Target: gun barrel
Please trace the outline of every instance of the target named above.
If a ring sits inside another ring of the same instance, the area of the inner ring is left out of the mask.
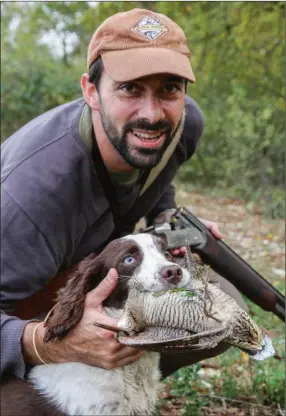
[[[285,322],[285,297],[235,252],[224,242],[215,238],[208,230],[194,215],[184,208],[182,214],[196,226],[203,230],[206,236],[205,242],[197,247],[192,247],[193,251],[197,252],[201,257],[204,263],[208,264],[212,269],[232,283],[239,290],[251,300],[266,311],[271,311],[282,320]]]

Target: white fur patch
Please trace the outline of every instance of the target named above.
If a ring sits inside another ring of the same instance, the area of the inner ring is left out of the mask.
[[[68,363],[41,365],[34,367],[29,374],[29,379],[40,393],[50,399],[60,410],[68,415],[116,415],[151,414],[156,403],[160,377],[159,366],[159,353],[148,352],[133,364],[112,370],[107,370],[79,363]]]
[[[141,249],[143,253],[143,259],[141,264],[135,272],[135,276],[131,277],[137,279],[142,285],[145,290],[154,292],[156,291],[167,290],[166,286],[167,282],[161,278],[159,273],[162,268],[168,266],[175,266],[179,267],[176,263],[169,261],[158,249],[151,234],[141,234],[125,236],[124,239],[133,240]],[[190,274],[187,270],[182,268],[182,280],[177,285],[177,287],[184,287],[190,282]]]

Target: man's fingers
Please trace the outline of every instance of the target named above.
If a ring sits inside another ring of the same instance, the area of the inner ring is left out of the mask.
[[[113,269],[110,269],[107,275],[96,288],[91,291],[87,294],[87,298],[88,306],[96,306],[101,305],[104,300],[110,295],[116,286],[118,281],[118,274],[116,270],[117,269],[111,268]]]
[[[121,360],[130,357],[137,357],[138,355],[138,358],[142,356],[144,353],[144,351],[134,348],[120,344],[121,346],[120,350],[117,352],[116,357],[117,360]]]
[[[221,239],[223,238],[223,234],[220,232],[218,223],[206,220],[199,218],[199,219],[211,232],[216,238]]]
[[[180,247],[170,250],[172,255],[176,257],[178,256],[179,257],[184,257],[185,253],[186,255],[187,248],[185,246],[181,246],[183,247]]]
[[[129,354],[122,357],[115,362],[114,368],[116,368],[123,367],[123,366],[131,364],[136,361],[144,355],[144,351],[139,351],[134,354]]]

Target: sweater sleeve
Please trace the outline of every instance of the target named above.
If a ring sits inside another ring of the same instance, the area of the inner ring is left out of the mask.
[[[21,340],[25,326],[30,321],[24,321],[12,316],[8,315],[1,311],[1,378],[4,373],[12,374],[19,378],[23,379],[26,371],[26,366],[23,357],[21,349]]]
[[[178,207],[176,206],[175,197],[175,187],[173,184],[169,184],[162,195],[160,199],[155,206],[148,214],[146,217],[147,222],[147,226],[152,225],[156,217],[162,212],[168,209],[174,208]]]
[[[7,314],[13,314],[14,305],[17,300],[25,298],[31,295],[42,288],[50,277],[54,276],[57,272],[59,268],[58,259],[48,242],[33,222],[9,194],[2,185],[1,200],[1,300],[0,307],[3,312],[1,315],[1,374],[7,372],[14,374],[18,377],[23,378],[26,370],[21,350],[21,340],[24,328],[28,321],[23,321],[13,316]]]

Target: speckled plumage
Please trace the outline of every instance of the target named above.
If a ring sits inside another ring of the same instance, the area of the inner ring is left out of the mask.
[[[223,341],[245,351],[255,359],[261,360],[275,354],[271,341],[243,309],[239,307],[235,300],[221,290],[217,285],[197,279],[193,279],[186,289],[171,290],[159,293],[140,292],[134,289],[130,292],[122,317],[118,323],[118,327],[130,335],[119,333],[118,338],[122,343],[156,351],[177,350],[191,350],[215,347],[219,342]]]

